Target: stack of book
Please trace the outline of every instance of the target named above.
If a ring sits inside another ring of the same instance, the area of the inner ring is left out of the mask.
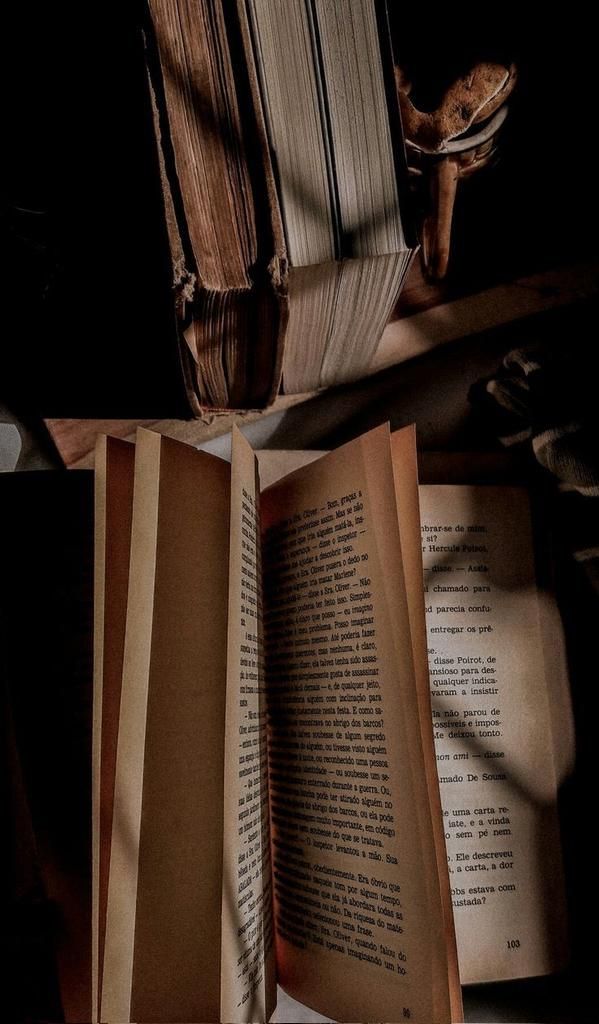
[[[368,368],[385,325],[395,305],[413,253],[413,240],[405,214],[405,163],[386,8],[372,0],[349,0],[341,5],[319,0],[199,0],[149,0],[146,34],[146,53],[177,310],[179,315],[183,371],[192,408],[257,406],[270,402],[279,390],[301,392],[360,377]]]

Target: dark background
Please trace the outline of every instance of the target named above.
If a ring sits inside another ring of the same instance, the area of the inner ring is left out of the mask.
[[[4,255],[0,397],[18,412],[49,417],[172,417],[188,415],[180,379],[174,317],[169,292],[169,269],[141,43],[142,2],[44,5],[36,1],[10,8],[5,21],[3,56],[3,145],[0,241]],[[598,206],[594,199],[596,175],[591,147],[596,118],[595,33],[572,5],[565,5],[559,18],[531,10],[433,4],[408,6],[391,2],[389,6],[397,56],[419,85],[415,97],[423,105],[435,106],[443,85],[481,58],[516,62],[520,75],[504,134],[500,163],[459,186],[449,284],[459,290],[595,255]]]

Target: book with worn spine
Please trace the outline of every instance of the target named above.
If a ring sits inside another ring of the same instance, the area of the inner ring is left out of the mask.
[[[366,372],[396,301],[415,247],[409,215],[405,163],[386,8],[372,0],[350,0],[341,6],[320,0],[240,0],[231,4],[206,0],[193,5],[179,0],[149,0],[146,30],[146,54],[172,267],[172,284],[179,318],[182,366],[191,405],[196,414],[205,405],[238,408],[270,403],[281,387],[290,394],[355,379]]]

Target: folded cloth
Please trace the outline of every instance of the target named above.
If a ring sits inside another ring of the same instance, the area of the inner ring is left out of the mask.
[[[508,353],[496,373],[477,382],[470,390],[469,399],[484,417],[504,446],[521,446],[529,449],[538,463],[555,476],[560,494],[559,520],[575,559],[583,566],[593,588],[599,593],[599,408],[596,391],[599,374],[599,355],[574,345],[568,353],[542,348],[516,349]]]

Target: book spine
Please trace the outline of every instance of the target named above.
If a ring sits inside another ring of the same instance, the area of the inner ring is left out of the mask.
[[[239,407],[262,406],[272,401],[279,390],[285,332],[287,259],[283,231],[243,1],[232,4],[201,5],[204,20],[212,25],[213,45],[206,44],[204,75],[214,76],[220,67],[210,62],[223,60],[225,67],[219,79],[222,104],[227,113],[227,125],[216,126],[217,146],[225,162],[234,204],[245,209],[246,231],[227,247],[227,238],[233,229],[228,221],[222,223],[204,260],[204,243],[191,237],[192,225],[186,211],[191,200],[186,188],[184,168],[185,142],[174,138],[169,110],[175,99],[167,94],[166,68],[172,55],[169,5],[157,3],[148,12],[145,34],[146,58],[169,247],[183,381],[192,413],[200,417],[205,407]],[[222,243],[223,249],[240,246],[247,258],[244,274],[237,282],[220,280],[208,269]],[[194,136],[200,162],[209,159],[207,133],[199,123]],[[198,84],[194,80],[180,84],[183,95]],[[218,212],[211,210],[211,217],[218,226]],[[194,109],[197,121],[203,111]],[[234,135],[229,146],[227,130]]]

